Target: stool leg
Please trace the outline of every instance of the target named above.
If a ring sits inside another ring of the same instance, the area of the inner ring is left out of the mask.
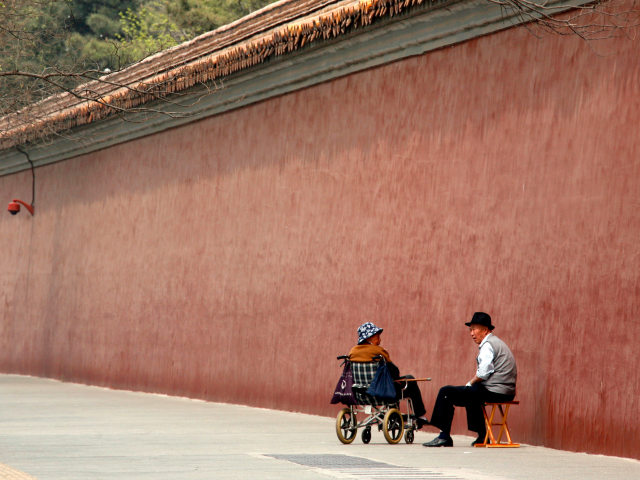
[[[493,434],[492,427],[494,423],[493,422],[496,410],[497,405],[493,405],[492,408],[490,419],[489,419],[487,432],[491,440],[491,444],[495,444],[497,443],[495,438]]]
[[[502,418],[501,417],[501,422],[497,424],[501,426],[498,437],[497,441],[497,445],[501,443],[501,439],[505,429],[506,419],[506,413],[507,415],[509,409],[509,405],[506,406],[506,412],[502,410],[502,405],[498,405],[499,410]]]
[[[486,446],[487,443],[489,438],[489,433],[491,428],[490,426],[490,422],[486,412],[486,406],[482,407],[486,430],[483,442],[483,444],[479,446]]]
[[[513,444],[510,434],[507,422],[507,418],[510,406],[511,405],[507,404],[505,413],[504,418],[504,428],[508,443],[509,445]]]
[[[482,411],[484,419],[486,430],[486,432],[484,438],[483,443],[474,445],[478,448],[486,446],[488,438],[489,438],[490,424],[489,419],[486,412],[486,406],[482,404]]]
[[[500,434],[499,432],[498,441],[494,444],[486,446],[491,447],[497,448],[504,447],[512,447],[516,448],[521,445],[513,443],[510,434],[507,421],[508,413],[510,408],[510,404],[505,404],[506,408],[503,412],[502,405],[499,405],[500,412],[502,415],[502,422],[495,425],[501,425]],[[508,443],[500,443],[503,433],[506,434],[507,439]]]

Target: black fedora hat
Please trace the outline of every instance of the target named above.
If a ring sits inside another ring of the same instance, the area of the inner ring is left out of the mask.
[[[491,317],[487,314],[483,312],[475,312],[473,316],[471,321],[465,324],[466,326],[470,326],[473,324],[477,324],[485,326],[489,328],[489,330],[492,330],[496,327],[491,324]]]

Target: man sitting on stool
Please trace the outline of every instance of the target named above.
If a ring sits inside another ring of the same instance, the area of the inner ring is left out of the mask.
[[[485,423],[482,411],[484,402],[504,402],[511,401],[515,398],[517,372],[515,358],[506,344],[490,332],[495,328],[491,323],[491,318],[488,314],[481,312],[475,312],[470,323],[465,323],[470,329],[470,333],[474,342],[479,345],[479,354],[477,358],[478,367],[475,376],[464,386],[446,386],[440,389],[436,401],[431,419],[429,423],[441,430],[440,435],[431,441],[422,445],[429,447],[453,447],[453,441],[450,435],[455,406],[466,407],[468,429],[478,433],[478,438],[471,444],[483,443],[486,433]]]

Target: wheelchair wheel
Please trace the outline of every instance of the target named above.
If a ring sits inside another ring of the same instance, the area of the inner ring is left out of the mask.
[[[390,408],[384,416],[383,425],[383,433],[388,443],[392,444],[396,444],[401,441],[404,431],[404,425],[402,415],[399,410],[395,408]]]
[[[411,429],[410,429],[406,431],[405,436],[405,442],[408,444],[412,444],[414,440],[414,431]]]
[[[350,408],[344,408],[339,413],[336,420],[336,432],[339,439],[343,444],[351,444],[355,439],[357,431],[357,422],[355,413],[352,413]]]
[[[362,431],[361,438],[364,444],[366,444],[370,443],[371,439],[371,427],[367,427]]]

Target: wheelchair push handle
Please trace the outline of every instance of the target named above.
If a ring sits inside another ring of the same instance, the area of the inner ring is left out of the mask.
[[[349,362],[350,355],[342,355],[337,357],[337,360],[343,360],[343,361],[340,365],[341,367],[347,363]]]
[[[374,362],[378,362],[382,361],[383,362],[385,361],[383,356],[381,355],[377,355],[371,358]],[[337,357],[337,360],[348,360],[350,356],[348,355],[342,355]]]

